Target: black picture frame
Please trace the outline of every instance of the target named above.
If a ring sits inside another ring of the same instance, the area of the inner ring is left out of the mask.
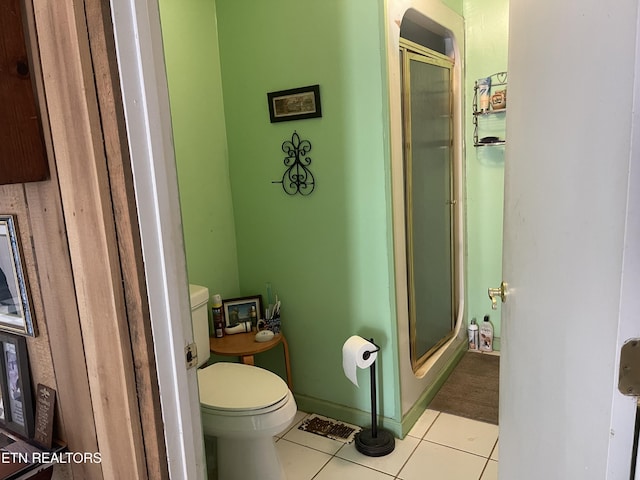
[[[37,333],[31,312],[29,291],[26,278],[15,216],[3,214],[0,218],[0,331],[35,337]]]
[[[0,332],[0,424],[4,428],[13,432],[27,439],[31,439],[34,429],[34,410],[26,339],[21,336]]]
[[[262,317],[262,295],[252,295],[254,296],[241,297],[229,299],[223,299],[223,308],[226,327],[232,327],[240,323],[250,320],[250,315],[251,307],[255,305],[256,311],[256,321]]]
[[[319,84],[285,90],[267,93],[270,118],[271,123],[287,121],[322,117],[320,93]]]

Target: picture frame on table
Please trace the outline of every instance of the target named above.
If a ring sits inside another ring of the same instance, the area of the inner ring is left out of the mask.
[[[34,411],[26,339],[22,336],[0,332],[0,424],[4,428],[18,434],[27,439],[32,437],[34,429]]]
[[[278,122],[322,117],[322,113],[320,96],[319,85],[311,85],[309,86],[267,93],[270,118],[271,123]]]
[[[262,295],[254,295],[252,296],[241,297],[229,299],[224,299],[222,300],[225,323],[225,327],[232,327],[240,323],[251,320],[250,315],[252,305],[256,310],[256,319],[260,319],[262,316]]]
[[[0,331],[28,336],[36,336],[36,330],[31,311],[29,290],[27,284],[15,217],[11,215],[0,215]]]

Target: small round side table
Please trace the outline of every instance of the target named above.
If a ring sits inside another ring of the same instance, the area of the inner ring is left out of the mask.
[[[227,335],[221,338],[210,337],[210,351],[218,355],[227,356],[235,356],[240,357],[242,364],[254,365],[254,355],[267,351],[280,344],[283,344],[287,382],[289,389],[293,391],[291,371],[288,344],[282,332],[277,334],[272,339],[266,342],[257,342],[255,339],[255,332],[242,333]]]

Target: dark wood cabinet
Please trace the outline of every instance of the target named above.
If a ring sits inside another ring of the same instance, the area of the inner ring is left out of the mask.
[[[28,53],[25,31],[24,13],[21,9],[19,0],[4,0],[0,6],[0,184],[20,183],[45,180],[49,177],[49,172],[44,141],[41,118],[36,99],[32,73],[32,65]]]

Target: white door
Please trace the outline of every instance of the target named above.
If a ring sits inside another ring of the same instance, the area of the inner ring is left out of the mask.
[[[132,158],[132,164],[149,300],[170,478],[175,479],[201,480],[205,478],[204,450],[196,369],[186,370],[185,346],[193,342],[188,285],[176,172],[158,5],[156,1],[138,0],[112,0],[111,4],[128,136]]]
[[[635,0],[608,2],[598,0],[564,1],[559,0],[515,1],[510,4],[509,72],[505,180],[503,279],[509,286],[503,310],[500,410],[500,480],[629,479],[635,400],[617,392],[619,348],[628,337],[640,337],[639,305],[640,267],[640,197],[638,96],[640,89],[637,52],[638,6]]]

